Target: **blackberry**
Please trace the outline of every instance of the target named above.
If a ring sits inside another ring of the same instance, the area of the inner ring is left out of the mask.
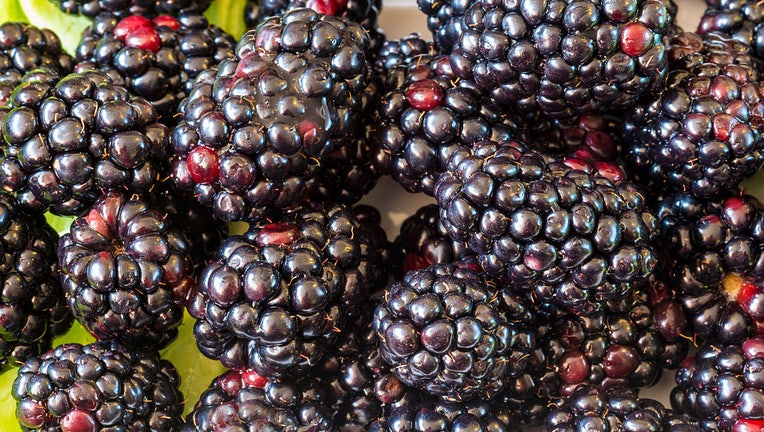
[[[425,55],[414,57],[407,63],[387,71],[387,79],[383,89],[388,92],[382,97],[377,110],[372,116],[371,125],[372,160],[376,169],[383,174],[389,174],[409,192],[423,192],[432,196],[434,186],[441,172],[445,170],[449,157],[459,145],[468,146],[476,142],[487,139],[503,141],[513,137],[514,117],[506,115],[503,109],[481,94],[480,90],[469,82],[458,80],[452,73],[450,66],[444,57],[429,58]]]
[[[140,193],[149,190],[158,179],[163,166],[168,144],[169,130],[158,122],[154,108],[144,99],[132,96],[125,88],[111,83],[107,76],[98,72],[91,71],[80,74],[71,74],[59,80],[48,74],[31,74],[14,92],[7,108],[0,108],[0,123],[5,144],[0,162],[0,187],[14,195],[22,211],[43,211],[49,208],[54,213],[62,215],[76,215],[85,210],[98,199],[104,190],[116,190]]]
[[[212,0],[50,0],[58,5],[61,11],[70,14],[80,14],[92,18],[96,18],[100,15],[115,15],[121,17],[132,15],[137,15],[149,17],[154,17],[165,14],[177,15],[187,12],[202,12],[208,8]]]
[[[520,132],[525,139],[541,152],[552,153],[556,155],[580,159],[592,163],[601,162],[619,162],[622,150],[621,130],[623,122],[621,118],[611,115],[598,114],[590,115],[582,115],[569,120],[551,119],[538,113],[532,113],[524,123],[525,128]]]
[[[764,334],[764,294],[762,290],[764,275],[764,254],[761,249],[764,242],[764,205],[754,197],[733,190],[725,199],[710,201],[701,200],[686,193],[675,194],[666,197],[658,210],[663,247],[673,253],[672,282],[678,292],[678,297],[687,310],[695,336],[702,340],[717,340],[727,344],[738,343],[755,334]]]
[[[499,432],[518,432],[519,430],[512,417],[501,405],[493,404],[483,401],[475,401],[468,403],[462,403],[439,400],[435,400],[422,396],[420,400],[392,409],[389,413],[372,424],[368,430],[370,432],[423,432],[436,430],[446,432],[486,431]]]
[[[659,296],[653,295],[645,288],[639,288],[624,298],[610,302],[602,312],[594,316],[584,317],[567,315],[550,322],[551,332],[538,343],[544,348],[547,365],[547,371],[541,379],[542,394],[555,398],[568,396],[581,384],[590,384],[602,389],[618,386],[642,388],[655,384],[660,378],[664,368],[675,369],[686,356],[689,348],[686,332],[687,319],[679,303],[671,299],[650,301]]]
[[[401,225],[399,234],[394,242],[403,255],[402,260],[402,275],[413,270],[423,269],[433,264],[447,264],[467,258],[474,257],[474,253],[469,249],[465,243],[453,241],[448,235],[439,218],[439,207],[435,204],[428,204],[418,209],[415,213],[404,220]]]
[[[528,292],[539,307],[550,309],[561,307],[582,315],[594,315],[601,307],[601,302],[622,297],[650,275],[656,262],[652,243],[658,233],[656,216],[645,205],[642,191],[627,180],[610,181],[607,170],[595,171],[585,164],[576,164],[572,169],[562,162],[528,149],[524,144],[513,140],[500,144],[486,141],[454,151],[447,171],[440,177],[435,189],[442,223],[453,240],[465,242],[478,255],[478,262],[485,271],[506,279],[515,289]]]
[[[58,268],[55,253],[58,236],[41,216],[32,216],[19,212],[8,195],[0,195],[0,247],[2,251],[0,258],[0,338],[0,371],[14,366],[32,356],[38,355],[50,348],[53,337],[67,332],[72,322],[72,317],[66,305],[64,295],[57,277]]]
[[[26,73],[39,68],[46,68],[59,75],[65,75],[72,71],[75,61],[62,49],[61,42],[57,35],[49,29],[40,29],[25,23],[7,22],[0,25],[0,105],[7,104],[13,90],[20,83],[22,78]]]
[[[194,190],[196,196],[204,205],[212,207],[216,216],[227,221],[264,219],[272,213],[299,203],[328,155],[339,147],[343,138],[351,132],[351,120],[363,107],[362,93],[368,79],[368,68],[364,52],[369,40],[360,26],[337,18],[320,15],[308,9],[295,9],[278,18],[272,18],[243,36],[237,47],[237,57],[199,76],[194,89],[180,107],[182,120],[173,133],[173,179],[180,189]]]
[[[413,64],[426,58],[430,58],[435,55],[435,50],[431,42],[427,41],[418,33],[413,32],[399,39],[385,41],[375,59],[373,67],[376,72],[381,75],[386,75],[388,71],[396,67]]]
[[[373,325],[380,342],[380,353],[401,381],[433,395],[456,401],[464,401],[476,398],[491,399],[504,390],[510,379],[525,372],[527,354],[535,349],[536,340],[531,329],[536,316],[521,298],[499,296],[494,280],[486,279],[478,272],[450,264],[435,264],[427,268],[407,273],[401,282],[393,284],[380,301],[375,311]]]
[[[758,171],[764,161],[764,144],[760,130],[764,122],[764,89],[760,83],[747,46],[716,33],[701,35],[693,33],[682,33],[670,38],[669,59],[671,69],[664,90],[655,94],[633,110],[623,127],[627,143],[626,160],[637,172],[659,184],[665,183],[676,191],[687,191],[700,198],[718,198]]]
[[[745,341],[738,345],[706,345],[701,347],[694,357],[688,358],[677,372],[676,377],[677,386],[671,391],[671,403],[673,408],[699,421],[702,430],[749,431],[761,430],[764,425],[762,409],[764,405],[764,338],[756,337]]]
[[[608,2],[580,0],[548,2],[539,0],[516,2],[500,2],[481,0],[464,4],[460,22],[455,28],[460,33],[449,54],[453,70],[460,78],[473,81],[500,104],[517,106],[524,112],[540,111],[554,118],[568,118],[578,115],[630,108],[640,97],[661,89],[667,73],[666,47],[662,39],[670,31],[673,19],[668,3],[658,0],[652,0],[636,3],[629,1]]]
[[[116,192],[110,192],[99,199],[88,212],[74,221],[69,231],[59,241],[58,256],[62,274],[61,279],[71,309],[76,318],[98,339],[117,339],[129,346],[162,348],[176,337],[182,319],[186,297],[194,284],[193,267],[189,254],[189,245],[183,233],[172,226],[165,216],[138,197],[129,198]]]
[[[698,26],[697,32],[702,34],[714,32],[725,34],[750,47],[752,55],[759,59],[764,58],[764,11],[761,4],[755,1],[707,0],[707,7]]]
[[[639,398],[634,390],[624,387],[615,387],[604,391],[590,385],[582,385],[577,388],[569,398],[563,399],[547,417],[545,426],[547,432],[586,431],[614,431],[647,432],[659,431],[668,432],[691,432],[701,430],[690,419],[676,414],[665,408],[661,402],[651,399]]]
[[[86,29],[76,51],[76,72],[94,69],[102,71],[111,77],[114,83],[126,87],[131,93],[146,99],[155,107],[163,122],[169,126],[175,123],[174,115],[180,101],[191,91],[194,79],[202,72],[233,56],[234,39],[215,25],[210,25],[202,13],[183,13],[177,17],[162,15],[151,19],[138,15],[121,16],[106,14],[96,17],[92,25]]]
[[[30,358],[20,367],[10,393],[17,402],[16,415],[24,431],[77,431],[138,430],[167,431],[176,430],[179,426],[184,403],[179,387],[180,379],[172,363],[160,358],[156,351],[134,351],[114,341],[93,343],[89,345],[67,344],[61,345],[39,357]]]
[[[179,432],[210,432],[223,430],[277,432],[319,431],[334,432],[338,430],[332,426],[331,412],[326,403],[326,397],[319,381],[309,378],[305,378],[298,382],[292,382],[263,379],[252,370],[230,370],[214,379],[209,387],[204,391],[192,412],[188,415]]]
[[[252,227],[245,236],[232,236],[224,241],[214,260],[205,268],[188,304],[189,313],[197,320],[194,329],[197,345],[204,355],[219,360],[229,368],[251,367],[263,377],[297,376],[318,363],[345,327],[349,316],[357,313],[375,285],[379,270],[374,265],[376,250],[376,236],[344,206],[327,204],[322,207],[308,208],[286,215],[279,221]]]

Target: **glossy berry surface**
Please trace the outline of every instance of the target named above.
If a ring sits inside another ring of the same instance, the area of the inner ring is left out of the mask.
[[[236,368],[248,366],[264,377],[299,376],[318,363],[347,324],[350,315],[360,313],[359,309],[376,284],[379,269],[375,268],[376,237],[347,207],[329,204],[285,215],[280,221],[255,226],[244,236],[232,236],[224,241],[212,262],[204,270],[189,302],[188,311],[197,320],[194,329],[197,345],[204,355],[219,360],[227,367]]]
[[[712,0],[706,2],[707,7],[698,25],[697,32],[702,34],[716,32],[730,36],[734,39],[750,47],[753,55],[761,59],[764,54],[764,10],[761,4],[755,1]]]
[[[92,18],[96,18],[100,15],[112,15],[123,17],[134,15],[153,17],[169,14],[177,16],[182,13],[191,12],[201,13],[208,8],[213,0],[52,0],[64,12],[70,14],[80,14]]]
[[[0,183],[5,190],[13,194],[21,209],[28,211],[42,211],[49,209],[56,214],[77,215],[95,202],[103,191],[114,190],[142,193],[149,190],[159,178],[167,151],[169,131],[157,121],[156,111],[145,99],[131,95],[124,87],[113,84],[107,76],[99,72],[89,71],[82,74],[74,73],[59,80],[47,74],[32,74],[16,89],[9,105],[0,110],[0,124],[5,145],[0,163]]]
[[[61,279],[70,307],[78,321],[99,340],[116,339],[128,346],[157,348],[165,346],[176,337],[183,315],[185,300],[195,282],[189,244],[184,234],[172,225],[166,216],[137,197],[130,198],[112,191],[100,198],[87,213],[74,221],[69,231],[59,240],[58,257],[62,272]]]
[[[28,359],[19,369],[10,393],[17,402],[16,410],[20,425],[27,431],[89,432],[115,430],[143,430],[166,431],[175,430],[180,426],[183,407],[183,396],[179,390],[180,378],[172,364],[160,358],[156,351],[134,351],[112,340],[88,345],[72,344],[63,344],[41,356]]]

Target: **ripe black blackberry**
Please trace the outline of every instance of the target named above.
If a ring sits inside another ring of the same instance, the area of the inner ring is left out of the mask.
[[[636,389],[651,386],[659,380],[664,368],[675,369],[686,356],[689,348],[687,320],[680,304],[674,300],[650,291],[646,286],[634,291],[624,298],[608,302],[602,312],[594,316],[584,317],[567,315],[552,321],[550,325],[551,331],[538,343],[545,351],[547,371],[540,380],[543,394],[553,398],[568,397],[580,384],[589,384],[605,389],[615,386],[622,386]]]
[[[441,172],[445,170],[449,157],[459,145],[468,146],[476,142],[487,139],[503,141],[514,137],[514,117],[508,115],[488,97],[483,96],[478,88],[466,81],[459,81],[452,72],[446,58],[437,56],[417,55],[402,65],[388,69],[382,97],[377,110],[371,117],[372,160],[375,168],[382,174],[389,174],[409,192],[423,192],[432,196],[434,186]]]
[[[28,359],[19,369],[10,393],[17,402],[16,414],[23,431],[77,431],[138,430],[167,431],[175,430],[181,423],[180,418],[184,404],[182,395],[179,389],[180,379],[173,365],[168,361],[160,358],[156,351],[135,351],[114,341],[106,341],[87,345],[73,344],[61,345],[41,356]]]
[[[511,378],[525,373],[526,359],[537,346],[533,328],[535,315],[522,298],[500,296],[494,281],[485,278],[476,271],[453,264],[435,264],[427,268],[407,273],[401,282],[396,283],[386,292],[375,309],[373,325],[380,342],[379,352],[400,380],[429,394],[456,401],[465,401],[475,398],[488,400],[505,390]]]
[[[361,26],[333,17],[320,15],[310,9],[295,9],[278,18],[271,18],[242,37],[237,48],[237,57],[199,76],[193,90],[180,107],[182,120],[173,133],[174,159],[172,173],[175,183],[181,189],[193,190],[202,204],[212,207],[216,216],[227,221],[263,219],[275,210],[293,206],[303,199],[311,182],[330,153],[338,148],[342,139],[351,132],[353,116],[363,110],[363,89],[367,88],[368,67],[364,52],[369,41]]]
[[[540,111],[554,118],[570,118],[577,114],[587,114],[629,108],[642,96],[662,88],[667,71],[666,47],[662,39],[669,33],[673,20],[668,3],[658,0],[637,3],[621,0],[614,2],[578,0],[548,3],[544,1],[502,2],[481,0],[457,5],[452,13],[462,9],[460,20],[451,33],[460,32],[449,55],[454,71],[460,78],[473,81],[500,104],[517,106],[524,112]]]
[[[501,144],[485,141],[455,151],[449,163],[449,169],[440,178],[435,189],[442,223],[453,240],[465,242],[478,256],[478,262],[485,271],[503,278],[516,289],[530,293],[532,299],[540,308],[553,309],[560,307],[581,315],[594,315],[601,307],[601,302],[622,297],[650,275],[655,264],[655,254],[652,243],[658,231],[655,215],[645,204],[641,190],[628,181],[610,181],[607,171],[596,171],[586,164],[569,167],[564,163],[531,150],[515,140]]]
[[[685,193],[670,195],[664,199],[658,211],[661,229],[661,241],[664,248],[672,252],[673,261],[672,278],[678,292],[678,298],[687,310],[694,334],[701,340],[715,340],[728,344],[740,343],[751,336],[764,334],[764,255],[762,248],[764,242],[764,205],[754,197],[733,189],[725,199],[709,201],[702,200]]]
[[[569,398],[561,399],[556,407],[548,414],[545,424],[547,432],[621,431],[638,432],[696,432],[700,430],[690,419],[676,414],[665,408],[661,402],[651,399],[639,398],[636,392],[626,387],[615,387],[603,390],[591,385],[582,385],[577,388]]]
[[[752,55],[760,59],[764,58],[764,11],[762,4],[756,1],[724,0],[708,0],[706,9],[698,26],[697,32],[702,34],[706,33],[717,32],[727,35],[751,48]]]
[[[374,68],[377,73],[384,76],[390,70],[396,67],[415,63],[423,59],[430,58],[435,55],[435,50],[431,41],[424,40],[419,33],[414,32],[407,35],[400,39],[386,40],[382,46],[374,62]]]
[[[145,99],[133,96],[123,87],[113,84],[107,76],[99,72],[90,71],[80,74],[70,74],[59,81],[55,76],[44,73],[29,74],[15,91],[8,106],[0,110],[0,124],[5,144],[0,162],[0,184],[4,190],[12,193],[22,211],[42,211],[49,209],[54,213],[64,215],[77,215],[96,201],[104,190],[116,190],[140,193],[149,190],[159,177],[166,157],[169,133],[166,127],[157,122],[156,111]]]
[[[186,298],[194,283],[192,262],[189,256],[189,244],[182,231],[172,226],[166,215],[153,208],[137,196],[130,198],[115,192],[110,192],[101,197],[86,214],[76,219],[68,232],[59,241],[58,256],[62,274],[61,279],[71,310],[80,323],[99,340],[108,339],[120,340],[128,346],[162,348],[176,337],[182,319]]]
[[[79,14],[93,18],[105,14],[110,14],[122,17],[130,15],[137,15],[151,17],[166,14],[176,15],[187,12],[202,12],[208,8],[212,0],[50,0],[58,5],[61,11],[71,14]]]
[[[702,430],[719,430],[740,432],[759,431],[764,427],[762,408],[764,408],[764,338],[756,337],[735,345],[713,344],[702,346],[695,356],[688,358],[677,372],[676,377],[677,387],[672,390],[671,397],[672,407],[679,412],[683,412],[700,423]]]
[[[399,234],[394,242],[402,253],[401,276],[413,270],[423,269],[433,264],[448,264],[467,258],[472,258],[475,254],[469,249],[465,243],[452,240],[448,235],[440,220],[438,206],[434,204],[428,204],[418,209],[415,213],[404,220],[401,225]]]
[[[53,338],[66,332],[72,321],[57,274],[58,270],[55,254],[58,236],[42,216],[24,214],[16,209],[10,197],[3,194],[0,198],[0,285],[0,360],[0,371],[14,366],[30,357],[39,355],[49,349]]]
[[[531,113],[524,120],[520,133],[527,141],[540,151],[570,158],[577,158],[591,163],[620,161],[622,149],[621,132],[623,121],[621,117],[601,114],[583,115],[568,120],[552,119],[537,113]]]
[[[20,83],[22,78],[26,73],[39,68],[46,68],[59,75],[66,75],[72,71],[74,64],[73,58],[62,49],[61,42],[56,34],[48,29],[40,29],[25,23],[7,22],[0,25],[0,105],[4,105],[9,99],[14,88]]]
[[[146,99],[155,107],[163,123],[173,125],[176,121],[174,115],[179,103],[191,91],[195,77],[202,72],[233,56],[234,41],[232,37],[216,26],[210,25],[204,15],[197,13],[182,13],[177,17],[162,15],[151,19],[138,15],[121,16],[110,14],[104,14],[96,17],[92,25],[86,29],[76,51],[76,62],[75,71],[99,70],[109,75],[116,84],[126,87],[131,93]]]
[[[375,234],[346,207],[328,203],[316,208],[305,208],[284,216],[276,222],[253,226],[245,236],[233,236],[224,241],[215,259],[206,268],[189,300],[188,311],[197,320],[194,329],[197,345],[204,355],[219,360],[229,368],[250,367],[263,377],[298,376],[319,362],[345,327],[349,316],[357,313],[373,290],[380,270],[374,265],[377,249]]]
[[[191,413],[187,417],[179,432],[250,431],[274,432],[279,431],[320,431],[333,432],[337,431],[332,424],[332,413],[326,403],[325,391],[320,382],[309,377],[302,378],[299,382],[293,382],[264,379],[251,370],[230,370],[214,379],[209,387],[203,392]]]
[[[764,140],[760,129],[764,124],[764,87],[760,82],[747,46],[717,33],[702,35],[691,33],[681,33],[671,38],[668,53],[671,69],[665,90],[655,93],[629,115],[624,126],[625,141],[630,143],[625,150],[626,160],[638,174],[659,184],[665,184],[677,191],[686,191],[700,198],[718,198],[758,171],[764,161]]]

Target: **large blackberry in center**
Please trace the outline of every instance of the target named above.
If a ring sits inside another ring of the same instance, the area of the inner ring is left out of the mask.
[[[333,17],[320,15],[309,9],[294,9],[279,18],[272,18],[242,37],[237,47],[236,60],[227,61],[199,77],[192,92],[179,108],[183,121],[177,126],[173,135],[174,164],[172,176],[179,188],[193,190],[201,203],[213,208],[216,216],[227,221],[264,219],[274,208],[282,209],[297,204],[306,193],[308,181],[316,176],[322,163],[352,127],[351,120],[363,107],[363,94],[368,76],[368,66],[364,51],[370,41],[359,25]]]
[[[459,78],[472,80],[501,104],[514,104],[526,112],[541,111],[554,118],[569,118],[575,115],[627,108],[635,104],[638,98],[661,88],[667,72],[666,47],[662,39],[669,32],[673,18],[665,2],[658,0],[641,1],[561,0],[557,1],[533,0],[502,2],[480,0],[467,3],[461,15],[460,32],[450,52],[450,61]]]
[[[346,207],[328,203],[316,208],[305,208],[283,217],[279,221],[254,226],[245,236],[233,236],[224,241],[215,259],[206,267],[188,305],[189,312],[197,320],[194,329],[197,345],[204,355],[218,360],[231,369],[248,365],[264,377],[297,376],[318,363],[346,325],[349,316],[360,313],[359,308],[372,291],[380,270],[374,266],[377,246],[375,234]]]
[[[71,74],[60,80],[48,74],[30,74],[15,91],[8,106],[0,109],[0,122],[4,144],[0,161],[0,186],[13,194],[20,208],[25,211],[43,211],[49,208],[54,214],[77,215],[95,202],[104,190],[116,190],[137,193],[148,191],[158,181],[166,156],[169,132],[165,126],[157,122],[157,113],[145,99],[133,96],[123,87],[113,84],[106,75],[92,70],[81,74]]]
[[[524,144],[514,141],[501,144],[485,141],[468,148],[456,149],[449,164],[450,169],[441,175],[435,189],[442,223],[453,240],[464,241],[478,256],[478,262],[484,270],[505,279],[517,289],[528,292],[538,305],[545,308],[560,306],[578,314],[591,315],[599,310],[603,301],[621,297],[650,275],[655,264],[655,255],[652,244],[657,234],[657,222],[654,214],[645,204],[642,191],[628,181],[612,181],[586,165],[568,167],[565,163],[528,149]]]
[[[187,96],[197,75],[224,60],[233,57],[234,39],[215,25],[210,25],[204,15],[197,12],[181,14],[177,17],[162,15],[151,19],[138,15],[117,16],[109,14],[99,15],[85,32],[76,50],[76,72],[92,69],[100,70],[110,76],[116,84],[124,86],[132,93],[146,99],[153,104],[165,125],[174,125],[177,120],[173,117],[180,100]]]
[[[88,213],[73,222],[69,232],[60,238],[58,252],[59,262],[62,272],[61,278],[72,313],[98,339],[117,339],[129,346],[162,347],[175,338],[182,319],[186,298],[194,282],[188,242],[182,232],[171,225],[171,221],[137,197],[128,198],[112,191],[99,199]]]

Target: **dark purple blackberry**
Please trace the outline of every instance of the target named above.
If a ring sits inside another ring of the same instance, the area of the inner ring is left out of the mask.
[[[462,10],[461,19],[455,29],[459,34],[449,55],[454,71],[460,78],[473,81],[500,104],[517,106],[524,112],[541,111],[553,118],[570,118],[578,114],[587,114],[629,108],[641,97],[662,88],[667,71],[666,46],[662,40],[669,32],[673,18],[667,3],[659,0],[651,0],[638,3],[622,0],[612,2],[577,0],[551,2],[532,0],[517,2],[477,1],[458,4],[451,13]]]
[[[539,345],[544,349],[548,370],[541,379],[542,394],[555,398],[569,396],[578,385],[589,384],[605,389],[616,386],[623,386],[637,389],[654,385],[660,378],[664,368],[675,369],[686,356],[689,348],[687,337],[687,320],[680,304],[670,299],[651,301],[662,297],[643,289],[638,289],[626,297],[607,303],[605,309],[595,316],[585,317],[567,315],[550,322],[550,332],[540,340]]]
[[[387,414],[372,424],[368,430],[370,432],[427,432],[431,431],[452,432],[482,431],[501,432],[519,432],[515,419],[503,406],[483,401],[475,401],[467,403],[462,403],[439,400],[434,400],[426,396],[422,395],[419,400],[415,399],[404,405],[394,408]]]
[[[132,15],[138,15],[148,17],[154,17],[166,14],[176,16],[182,13],[191,12],[201,13],[208,8],[212,0],[50,0],[58,5],[61,11],[70,14],[79,14],[96,19],[100,15],[115,15],[121,17]]]
[[[655,264],[655,255],[652,244],[658,230],[655,215],[645,205],[641,190],[628,181],[612,181],[586,164],[569,167],[564,163],[531,150],[521,143],[514,141],[501,144],[485,141],[468,148],[464,147],[454,152],[447,171],[440,177],[435,189],[435,196],[439,204],[441,221],[453,240],[465,242],[478,256],[478,262],[485,271],[503,278],[517,290],[529,292],[534,303],[543,308],[562,307],[581,315],[594,315],[601,307],[601,302],[622,297],[650,275]]]
[[[419,33],[412,33],[399,39],[385,41],[380,50],[374,62],[374,69],[379,74],[386,75],[388,71],[396,67],[409,65],[426,58],[430,58],[435,55],[435,51],[432,42],[424,40]]]
[[[72,317],[66,305],[66,301],[57,276],[58,269],[55,253],[58,236],[42,216],[30,216],[17,210],[8,195],[0,195],[0,288],[0,371],[4,370],[48,350],[54,337],[67,331],[72,322]]]
[[[714,340],[729,344],[739,343],[754,335],[764,335],[764,254],[764,206],[754,197],[738,191],[732,191],[725,199],[716,201],[704,201],[685,193],[666,196],[658,210],[663,247],[670,252],[673,260],[672,278],[678,292],[678,297],[687,311],[695,336],[702,340]]]
[[[106,75],[92,70],[81,74],[71,74],[59,80],[45,73],[30,74],[14,92],[8,107],[0,109],[0,124],[6,144],[3,148],[4,157],[0,161],[0,186],[15,196],[20,208],[25,211],[43,211],[49,208],[54,214],[76,215],[85,210],[98,199],[103,191],[116,190],[140,193],[149,190],[158,179],[165,163],[169,133],[166,127],[158,123],[155,110],[145,99],[133,96],[123,87],[113,84]]]
[[[24,431],[69,431],[88,432],[120,430],[129,431],[172,431],[180,426],[184,400],[179,389],[180,379],[173,365],[168,361],[160,358],[156,351],[135,351],[114,341],[106,341],[88,345],[72,344],[61,345],[41,356],[28,359],[20,368],[10,393],[17,402],[16,415]]]
[[[290,382],[264,379],[251,370],[231,370],[216,378],[200,397],[194,409],[186,418],[185,423],[178,431],[183,432],[250,431],[275,432],[279,431],[288,432],[334,432],[338,430],[332,424],[331,411],[328,406],[324,389],[320,382],[309,377],[303,378],[298,382]]]
[[[444,57],[433,57],[424,55],[413,57],[409,62],[386,71],[387,77],[383,88],[387,93],[383,95],[377,110],[371,117],[371,127],[372,160],[376,169],[383,174],[389,174],[409,192],[423,192],[432,196],[434,186],[441,172],[445,170],[449,158],[457,147],[488,139],[503,141],[514,137],[514,118],[505,114],[503,109],[481,94],[480,90],[467,81],[460,81],[452,74],[450,66]]]
[[[756,173],[764,161],[764,141],[760,130],[764,125],[764,87],[760,84],[747,46],[716,33],[704,35],[682,33],[671,38],[668,54],[671,69],[664,90],[653,94],[631,112],[625,123],[626,159],[638,174],[659,184],[665,183],[675,190],[688,192],[701,198],[715,198],[726,194],[743,180]]]
[[[626,387],[616,387],[605,390],[589,385],[582,385],[577,388],[570,397],[560,400],[558,405],[547,415],[545,427],[547,432],[621,431],[636,432],[696,432],[700,430],[690,419],[679,416],[666,409],[661,402],[651,399],[639,398],[636,392]]]
[[[577,158],[591,163],[619,161],[622,149],[621,130],[623,121],[619,116],[599,114],[589,115],[582,115],[569,120],[552,119],[537,113],[532,113],[525,120],[520,131],[520,135],[540,151],[570,158]]]
[[[448,235],[440,220],[438,206],[434,204],[429,204],[422,207],[402,222],[399,235],[395,240],[396,245],[402,253],[401,276],[409,271],[423,269],[433,264],[448,264],[469,257],[474,257],[474,253],[469,249],[465,243],[452,240]]]
[[[7,22],[0,25],[0,105],[4,105],[9,99],[14,88],[20,83],[22,78],[26,73],[39,68],[46,68],[59,75],[65,75],[73,71],[74,59],[62,49],[60,40],[55,33],[47,29],[40,29],[25,23]]]
[[[428,393],[451,400],[464,401],[476,398],[491,399],[504,390],[512,378],[525,372],[525,360],[536,347],[536,340],[532,328],[536,316],[522,299],[500,296],[493,280],[486,279],[478,272],[451,264],[435,264],[427,268],[407,273],[401,282],[396,283],[384,294],[375,311],[373,325],[380,342],[380,353],[401,381]]]
[[[368,67],[364,52],[369,40],[360,26],[338,18],[320,15],[308,9],[295,9],[280,18],[272,18],[243,36],[237,47],[237,59],[224,62],[217,68],[199,76],[194,89],[180,107],[182,120],[173,133],[173,179],[180,189],[193,190],[202,204],[212,207],[216,216],[225,220],[257,220],[300,202],[329,154],[340,146],[353,127],[352,120],[363,108],[363,89],[367,88]]]
[[[87,214],[76,219],[68,232],[59,240],[58,255],[62,274],[61,279],[71,309],[76,318],[98,339],[117,339],[129,346],[162,348],[176,337],[183,315],[185,300],[195,281],[193,277],[193,265],[189,256],[189,244],[183,232],[172,226],[166,215],[153,208],[137,196],[130,198],[118,193],[110,192],[99,199]]]
[[[746,432],[760,431],[764,429],[764,338],[756,337],[735,345],[717,345],[713,344],[702,346],[695,356],[687,359],[676,373],[677,387],[671,392],[671,404],[674,409],[698,421],[703,430]]]
[[[202,13],[184,13],[176,17],[164,15],[151,19],[137,15],[120,16],[108,14],[98,16],[84,33],[76,52],[75,72],[91,69],[99,70],[110,76],[115,83],[124,86],[132,93],[148,100],[157,110],[163,123],[173,126],[176,122],[174,115],[179,103],[191,91],[194,80],[200,73],[233,56],[234,39],[215,25],[210,25]]]
[[[725,34],[750,47],[752,55],[760,59],[764,59],[764,12],[764,8],[758,1],[744,0],[709,0],[705,11],[698,26],[697,32],[702,34],[714,32]]]
[[[302,209],[275,222],[251,228],[245,236],[233,236],[224,241],[215,259],[205,269],[188,305],[189,313],[197,320],[194,329],[197,345],[204,355],[220,361],[229,368],[250,367],[264,377],[298,376],[319,362],[345,327],[349,316],[357,313],[374,288],[379,272],[373,262],[377,256],[375,234],[346,207],[327,203],[322,207]]]

